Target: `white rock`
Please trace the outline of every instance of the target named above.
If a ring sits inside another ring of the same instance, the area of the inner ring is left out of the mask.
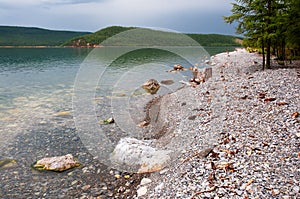
[[[139,197],[144,196],[147,192],[147,187],[145,186],[141,187],[137,190],[137,196]]]
[[[164,186],[164,183],[160,183],[162,184],[157,185],[154,190],[156,191],[154,192],[158,192],[162,190]]]
[[[145,173],[159,171],[165,167],[170,160],[170,156],[168,155],[171,151],[161,150],[157,149],[151,146],[150,146],[149,142],[135,139],[136,138],[122,138],[117,145],[114,150],[110,157],[111,163],[116,167],[122,167],[122,169],[131,170],[129,171],[140,173]]]
[[[143,186],[152,182],[152,180],[148,178],[143,178],[141,181],[140,185]]]

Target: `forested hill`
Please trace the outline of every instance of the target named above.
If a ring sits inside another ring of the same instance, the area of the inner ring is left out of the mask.
[[[100,30],[94,33],[73,38],[62,45],[66,46],[79,47],[99,45],[102,42],[108,38],[113,36],[124,31],[131,30],[136,28],[138,27],[126,27],[116,26],[112,26]],[[186,34],[203,46],[241,46],[242,38],[234,36],[229,35],[213,34]],[[167,34],[166,35],[162,32],[157,31],[157,35],[158,37],[156,43],[164,43],[166,39],[167,40],[166,36],[171,36]],[[135,40],[144,40],[142,39],[146,36],[142,34],[140,38],[139,35],[136,35]],[[131,44],[134,45],[134,43]]]
[[[29,27],[4,26],[0,26],[0,46],[58,46],[70,39],[76,37],[87,34],[91,33],[89,32],[85,32],[65,31],[49,30],[45,29]]]
[[[32,27],[24,27],[4,26],[0,26],[0,46],[57,46],[80,47],[91,47],[97,45],[116,34],[120,33],[124,31],[131,30],[138,27],[131,27],[113,26],[105,28],[93,33],[89,32],[60,31],[54,30],[50,30]],[[240,46],[242,39],[237,37],[228,35],[212,34],[186,34],[203,46]],[[160,44],[165,42],[170,39],[170,34],[165,34],[160,31],[155,32],[158,36],[158,37],[156,42]],[[144,35],[136,35],[135,40],[144,40]],[[135,45],[134,40],[132,45]]]

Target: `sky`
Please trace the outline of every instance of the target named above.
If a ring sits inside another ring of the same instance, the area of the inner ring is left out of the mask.
[[[217,33],[235,35],[235,25],[226,24],[221,17],[230,15],[231,4],[235,0],[0,0],[0,25],[35,27],[57,30],[64,30],[87,31],[93,32],[112,25],[143,27],[153,27],[169,29],[184,33]]]

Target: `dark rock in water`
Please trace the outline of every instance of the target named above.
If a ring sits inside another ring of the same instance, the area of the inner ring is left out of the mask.
[[[115,122],[113,118],[108,118],[108,119],[101,121],[100,120],[100,124],[113,124]]]
[[[171,80],[163,80],[159,83],[166,85],[170,85],[174,83],[174,81],[170,79]]]
[[[13,159],[0,159],[0,169],[4,169],[11,168],[17,166],[17,161]]]
[[[68,169],[80,166],[80,163],[70,154],[66,154],[68,155],[53,157],[49,157],[38,160],[34,166],[33,167],[39,170],[44,170],[57,171],[61,171],[68,170]]]
[[[145,82],[142,86],[143,90],[144,89],[151,94],[154,94],[159,90],[160,86],[159,82],[157,80],[153,79],[149,79],[149,80]]]
[[[183,71],[184,69],[184,67],[183,66],[179,64],[175,64],[173,67],[174,70],[177,71]]]

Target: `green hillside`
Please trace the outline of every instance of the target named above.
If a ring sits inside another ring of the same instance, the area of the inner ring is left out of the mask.
[[[60,31],[50,30],[38,28],[25,27],[5,26],[0,26],[0,46],[58,46],[65,42],[65,41],[70,39],[76,37],[87,34],[91,33],[89,32],[84,32],[64,31]]]
[[[102,29],[94,33],[86,32],[62,31],[42,29],[40,28],[6,26],[0,26],[0,46],[60,46],[83,47],[88,47],[98,45],[104,41],[109,44],[130,45],[135,45],[140,44],[146,45],[150,44],[159,45],[170,45],[174,44],[185,45],[194,45],[194,43],[188,44],[181,33],[169,33],[161,31],[155,31],[150,29],[138,28],[139,31],[128,32],[128,34],[124,42],[124,37],[112,37],[112,36],[125,31],[135,29],[135,27],[129,27],[113,26]],[[185,34],[204,46],[240,46],[242,39],[234,36],[215,34]]]
[[[242,38],[229,35],[213,34],[186,34],[203,46],[241,46],[242,42]]]
[[[149,29],[139,28],[140,31],[129,32],[126,36],[126,41],[121,41],[122,37],[112,38],[112,36],[125,31],[130,30],[135,28],[131,27],[111,26],[100,30],[94,33],[74,38],[68,41],[63,44],[65,46],[81,47],[98,45],[110,37],[110,41],[108,43],[113,44],[126,45],[131,45],[142,44],[147,45],[147,38],[151,44],[164,45],[169,45],[173,43],[183,45],[191,45],[189,44],[181,44],[180,41],[183,37],[179,36],[183,34],[173,33],[168,33],[161,31],[154,31]],[[212,34],[185,34],[193,39],[203,46],[241,46],[242,39],[237,37],[228,35]],[[155,32],[155,37],[151,37]],[[119,41],[113,41],[117,39]],[[155,39],[155,41],[152,40]]]
[[[91,45],[89,46],[98,45],[105,40],[111,37],[112,36],[127,30],[134,29],[134,27],[127,27],[115,26],[111,26],[113,27],[108,27],[100,30],[94,33],[89,34],[73,38],[67,41],[62,45],[65,46],[72,46],[77,47]]]

